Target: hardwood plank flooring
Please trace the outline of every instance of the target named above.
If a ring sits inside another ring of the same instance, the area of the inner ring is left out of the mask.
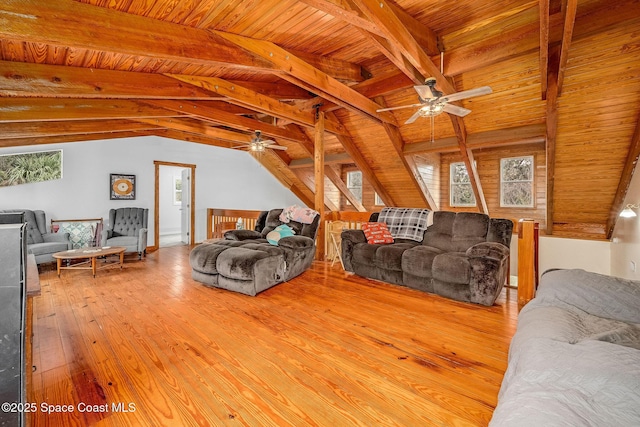
[[[41,296],[34,299],[33,389],[28,391],[28,400],[38,406],[31,419],[35,426],[480,426],[489,422],[506,365],[508,346],[516,327],[517,308],[515,291],[505,290],[493,308],[461,303],[417,291],[345,274],[340,266],[318,261],[306,274],[252,297],[205,286],[191,279],[187,245],[159,249],[144,260],[126,260],[124,268],[99,270],[96,279],[85,271],[63,271],[59,279],[53,267],[41,268]]]

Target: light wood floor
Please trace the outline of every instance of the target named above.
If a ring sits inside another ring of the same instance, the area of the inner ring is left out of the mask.
[[[489,308],[453,301],[401,287],[344,274],[339,265],[318,262],[304,275],[252,297],[203,286],[191,279],[187,245],[159,249],[140,262],[136,257],[126,261],[124,269],[101,269],[94,280],[89,271],[63,271],[60,279],[52,268],[41,269],[42,294],[34,300],[34,378],[28,401],[38,404],[32,425],[65,426],[101,425],[107,426],[482,426],[489,422],[506,365],[508,345],[515,330],[517,309],[515,292],[505,290],[495,306]],[[73,405],[73,413],[45,405]],[[50,407],[52,414],[42,412]]]

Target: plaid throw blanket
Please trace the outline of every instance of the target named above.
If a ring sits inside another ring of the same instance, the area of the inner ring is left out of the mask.
[[[428,209],[408,208],[383,208],[380,213],[377,221],[386,223],[389,230],[394,239],[407,239],[421,242],[423,238],[424,232],[426,230],[429,211]]]

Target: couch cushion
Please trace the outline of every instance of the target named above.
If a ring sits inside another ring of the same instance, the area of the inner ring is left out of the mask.
[[[436,256],[443,253],[443,251],[437,248],[423,245],[418,245],[405,251],[402,257],[402,270],[405,272],[415,276],[426,278],[432,278],[432,270],[433,262]]]
[[[433,278],[443,282],[458,284],[469,284],[471,269],[467,256],[461,252],[449,252],[437,255],[434,259],[432,269],[432,276]]]
[[[189,260],[192,269],[201,273],[211,274],[209,275],[217,274],[216,264],[219,254],[228,248],[228,246],[204,243],[195,247],[190,253]]]
[[[452,236],[453,230],[453,224],[457,213],[448,211],[435,211],[433,218],[433,223],[427,229],[424,236],[423,245],[430,246],[445,251],[453,250]]]
[[[374,261],[374,265],[382,269],[400,271],[402,270],[402,256],[405,251],[413,247],[417,244],[402,243],[402,244],[381,245],[375,253]]]
[[[389,244],[395,242],[386,224],[377,222],[367,222],[362,224],[362,229],[369,244]]]
[[[254,280],[254,267],[257,261],[270,256],[268,253],[258,250],[250,249],[243,247],[228,248],[218,256],[216,264],[216,269],[218,273],[228,278],[239,280]]]
[[[352,256],[352,261],[355,263],[373,266],[374,264],[375,254],[378,249],[384,245],[362,243],[358,243],[353,247]]]
[[[469,212],[458,212],[453,223],[452,234],[453,251],[465,251],[475,244],[486,241],[490,219],[488,215],[479,213]]]

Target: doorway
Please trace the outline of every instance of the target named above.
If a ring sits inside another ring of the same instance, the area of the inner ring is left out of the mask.
[[[155,207],[154,230],[154,250],[162,247],[178,245],[194,245],[195,204],[195,165],[170,162],[154,161],[155,169]]]

